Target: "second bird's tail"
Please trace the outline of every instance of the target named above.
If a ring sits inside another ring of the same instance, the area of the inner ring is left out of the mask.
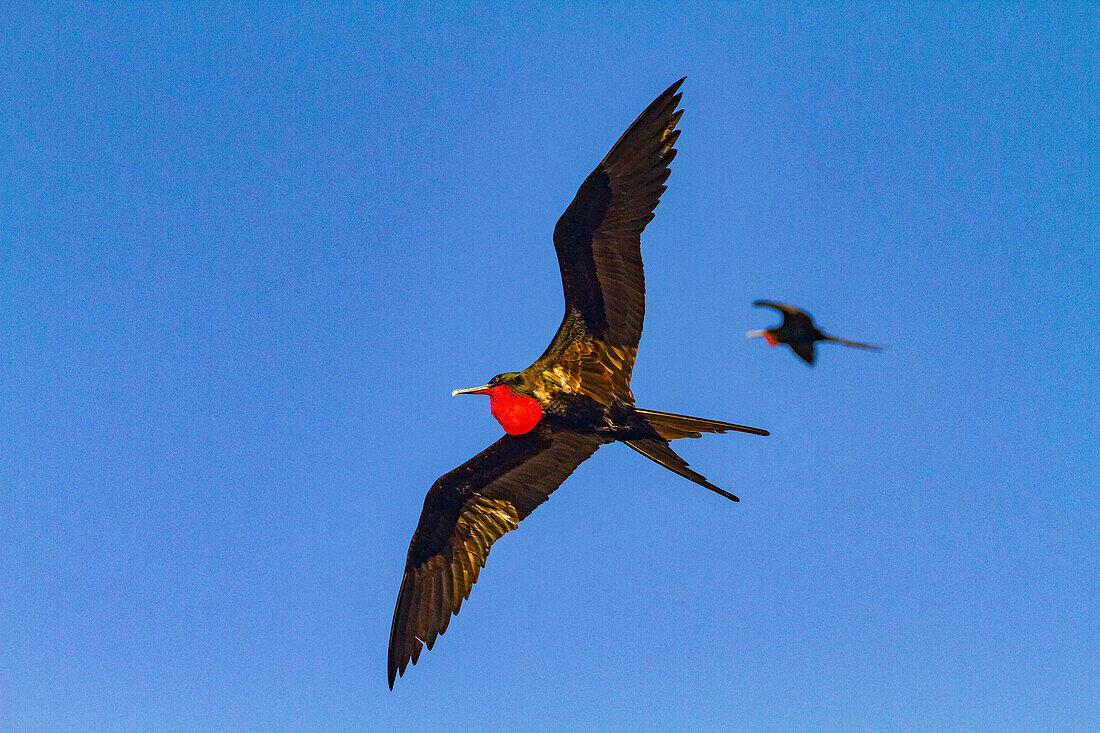
[[[853,341],[831,336],[826,336],[824,340],[855,348],[876,351],[882,351],[884,347],[879,345]]]

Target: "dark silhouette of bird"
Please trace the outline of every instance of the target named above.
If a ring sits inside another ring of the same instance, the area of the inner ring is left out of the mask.
[[[798,308],[778,302],[757,299],[752,305],[759,307],[768,307],[779,311],[784,318],[780,325],[764,330],[753,330],[746,333],[746,338],[763,337],[771,347],[782,343],[789,345],[796,355],[811,366],[816,362],[815,342],[822,341],[836,343],[851,347],[881,352],[881,346],[842,339],[825,334],[816,326],[810,314]]]
[[[643,321],[645,289],[639,239],[664,191],[678,130],[681,79],[667,89],[637,118],[583,183],[555,227],[553,238],[559,262],[565,300],[565,314],[556,334],[542,356],[524,371],[499,374],[480,387],[454,390],[453,394],[488,394],[491,412],[507,434],[478,455],[437,480],[429,490],[409,550],[391,628],[388,656],[389,688],[411,661],[415,665],[425,644],[430,650],[473,587],[493,543],[531,513],[584,461],[602,445],[618,441],[672,471],[733,501],[739,500],[694,471],[668,446],[671,440],[732,431],[769,435],[765,430],[719,421],[635,408],[630,382]]]

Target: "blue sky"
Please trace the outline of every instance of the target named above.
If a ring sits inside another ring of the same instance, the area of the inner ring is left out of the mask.
[[[407,7],[6,7],[0,11],[0,683],[0,728],[28,730],[1093,730],[1100,729],[1098,335],[1100,324],[1100,11],[1087,6],[733,8],[717,4],[658,9],[627,3],[553,5],[537,10]],[[550,233],[580,182],[649,100],[685,74],[680,151],[656,217],[642,237],[649,305],[633,385],[640,406],[761,425],[773,436],[717,435],[675,446],[697,469],[743,499],[732,505],[618,446],[604,447],[517,530],[497,543],[479,583],[444,637],[389,692],[384,652],[405,553],[429,484],[500,436],[485,401],[448,395],[537,358],[558,325],[563,304]],[[815,369],[743,333],[777,322],[754,298],[795,302],[840,336],[890,344],[882,355],[823,345]]]

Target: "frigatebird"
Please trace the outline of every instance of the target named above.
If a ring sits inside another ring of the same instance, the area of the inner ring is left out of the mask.
[[[812,367],[816,359],[815,343],[819,341],[836,343],[851,347],[881,352],[881,346],[847,340],[825,334],[816,326],[811,315],[804,310],[779,302],[764,300],[757,300],[752,304],[757,307],[768,307],[776,310],[782,314],[783,320],[780,325],[764,330],[753,330],[746,333],[747,338],[762,337],[773,347],[781,343],[789,345],[795,354]]]
[[[669,447],[669,440],[733,431],[767,435],[768,431],[731,423],[636,408],[630,382],[643,321],[645,290],[639,238],[660,199],[676,149],[680,78],[645,109],[583,183],[555,227],[553,238],[558,258],[565,297],[565,314],[556,334],[543,355],[524,371],[499,374],[480,387],[455,390],[452,394],[488,394],[490,410],[507,434],[469,461],[438,479],[429,490],[409,550],[391,629],[388,656],[389,685],[418,659],[424,644],[429,650],[471,591],[493,543],[531,513],[583,462],[603,444],[619,441],[670,470],[733,501],[739,500],[697,473]]]

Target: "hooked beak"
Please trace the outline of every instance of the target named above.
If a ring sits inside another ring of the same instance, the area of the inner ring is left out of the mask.
[[[452,397],[462,394],[485,394],[489,392],[491,388],[488,384],[477,387],[453,390]]]
[[[746,333],[746,338],[765,337],[767,331],[761,330],[751,330]]]

